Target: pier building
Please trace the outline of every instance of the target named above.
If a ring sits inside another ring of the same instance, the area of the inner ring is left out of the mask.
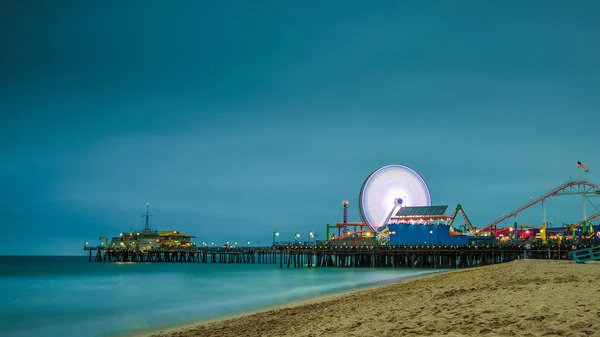
[[[172,231],[161,231],[158,236],[158,242],[161,247],[179,247],[177,246],[186,247],[194,245],[191,239],[196,237],[189,234],[182,233],[178,231],[174,230]]]
[[[141,216],[145,218],[145,224],[143,229],[138,231],[123,232],[117,237],[113,237],[110,243],[105,246],[110,249],[121,249],[148,250],[158,249],[162,247],[190,247],[196,244],[192,240],[195,236],[183,233],[176,230],[162,231],[154,230],[150,227],[149,220],[150,215],[149,210],[149,205],[147,202],[146,207],[146,213]]]

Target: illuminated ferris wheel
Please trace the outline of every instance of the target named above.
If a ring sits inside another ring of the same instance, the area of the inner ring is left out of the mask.
[[[431,206],[431,197],[429,189],[423,178],[414,170],[406,166],[397,164],[393,164],[378,168],[366,179],[362,187],[359,198],[359,206],[363,220],[375,230],[377,230],[385,226],[391,211],[398,206]]]

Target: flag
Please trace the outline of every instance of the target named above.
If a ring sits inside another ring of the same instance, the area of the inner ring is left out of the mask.
[[[589,172],[589,171],[584,163],[583,163],[579,161],[577,163],[577,167],[580,168],[584,169],[584,172]]]

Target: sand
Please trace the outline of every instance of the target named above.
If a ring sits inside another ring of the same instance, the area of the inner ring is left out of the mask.
[[[600,263],[577,264],[569,261],[519,260],[509,263],[482,267],[435,275],[371,289],[313,300],[293,307],[282,307],[252,314],[155,332],[152,336],[186,337],[197,336],[225,337],[230,336],[379,336],[600,336]]]

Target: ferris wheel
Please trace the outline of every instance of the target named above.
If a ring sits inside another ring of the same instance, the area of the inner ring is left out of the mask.
[[[385,226],[391,211],[398,206],[431,206],[431,197],[429,189],[423,178],[414,170],[406,166],[397,164],[393,164],[378,168],[366,179],[361,189],[359,199],[359,206],[363,220],[375,230],[377,230]]]

